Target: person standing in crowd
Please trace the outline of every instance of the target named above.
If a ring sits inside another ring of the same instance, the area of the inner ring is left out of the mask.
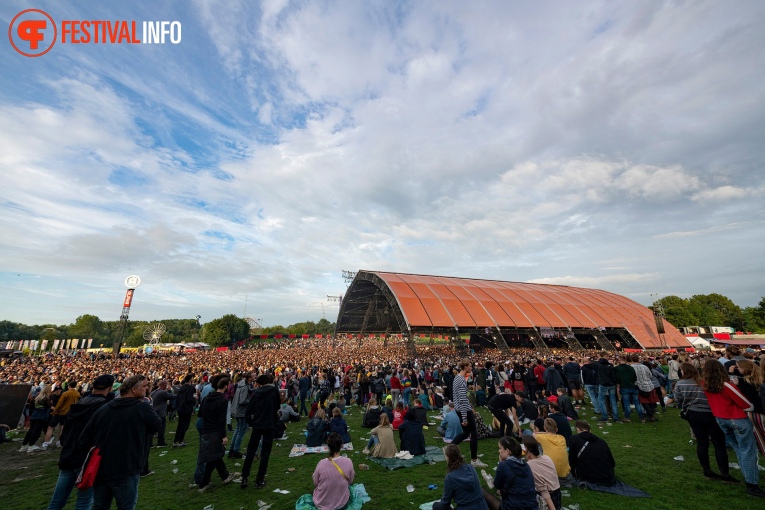
[[[194,374],[187,374],[184,378],[181,386],[176,396],[176,407],[178,420],[173,447],[182,447],[187,445],[185,442],[185,435],[190,425],[191,419],[196,403],[196,392],[194,387],[191,383]]]
[[[601,414],[600,399],[599,399],[597,371],[597,358],[589,358],[589,362],[582,366],[582,378],[584,386],[589,396],[594,409],[595,414]]]
[[[491,486],[496,489],[500,499],[486,490],[482,491],[489,510],[537,510],[538,506],[536,496],[536,491],[534,477],[530,467],[522,455],[521,445],[512,437],[502,437],[498,443],[500,461],[497,467],[496,474]]]
[[[242,458],[243,456],[240,451],[241,444],[248,428],[245,416],[250,397],[253,390],[252,385],[254,378],[254,373],[249,371],[244,373],[240,381],[237,383],[235,392],[231,404],[232,414],[236,421],[236,427],[232,438],[231,445],[228,454],[228,458]]]
[[[451,444],[444,447],[443,451],[447,465],[447,474],[444,480],[444,488],[441,500],[433,503],[433,510],[450,510],[452,499],[459,510],[488,510],[478,475],[474,467],[465,461],[458,446]]]
[[[623,423],[630,423],[631,411],[631,405],[634,405],[641,421],[644,421],[644,413],[638,399],[639,392],[636,385],[637,379],[635,370],[628,362],[627,355],[621,354],[618,358],[618,364],[615,369],[619,391],[621,396],[624,415]]]
[[[575,405],[580,405],[584,403],[584,394],[582,388],[582,379],[581,368],[573,356],[569,356],[568,361],[562,368],[565,379]]]
[[[616,390],[617,379],[615,370],[612,364],[605,358],[606,354],[604,351],[597,363],[597,375],[599,384],[598,391],[600,401],[601,417],[599,421],[604,422],[608,421],[608,407],[606,401],[607,397],[610,401],[612,416],[614,422],[619,421],[619,417]]]
[[[745,397],[752,403],[753,407],[747,414],[753,425],[753,430],[758,449],[761,455],[765,455],[765,404],[761,395],[765,395],[765,386],[763,382],[762,368],[749,360],[745,359],[736,361],[736,370],[739,374],[737,378],[737,386]]]
[[[548,510],[560,510],[562,505],[561,498],[561,487],[554,462],[549,456],[542,454],[542,449],[539,443],[533,436],[525,435],[522,442],[526,452],[526,458],[533,475],[538,498],[542,500],[546,505]]]
[[[353,463],[349,458],[339,455],[343,445],[343,439],[336,433],[330,433],[327,439],[327,445],[329,449],[328,458],[322,459],[317,465],[312,477],[315,487],[313,494],[313,502],[318,510],[332,510],[344,508],[350,499],[350,486],[353,482],[355,475]]]
[[[608,486],[614,485],[616,481],[615,472],[615,460],[607,443],[590,432],[590,424],[585,420],[578,420],[575,424],[577,434],[572,437],[568,453],[568,460],[573,476],[578,480]]]
[[[168,402],[174,398],[172,394],[168,389],[168,381],[162,378],[157,385],[157,389],[151,393],[150,397],[152,402],[152,407],[159,417],[161,421],[160,429],[157,434],[157,447],[166,447],[167,445],[165,438]],[[153,436],[150,440],[150,448],[153,441]]]
[[[252,430],[248,445],[242,472],[241,486],[242,490],[248,487],[248,481],[253,461],[259,445],[262,439],[262,445],[258,470],[255,481],[255,488],[259,489],[265,486],[265,478],[273,443],[275,430],[278,419],[277,415],[280,405],[280,394],[273,384],[273,376],[269,374],[260,374],[256,380],[257,389],[253,393],[246,411],[246,419]]]
[[[555,363],[550,363],[548,367],[544,370],[544,380],[548,394],[554,395],[557,389],[558,388],[564,386],[564,381],[558,369],[556,368]]]
[[[463,432],[453,439],[452,444],[458,445],[470,435],[470,448],[472,463],[473,467],[486,467],[487,465],[479,460],[477,451],[478,447],[478,433],[476,427],[475,415],[467,395],[467,382],[472,370],[472,365],[470,359],[463,359],[459,364],[459,374],[454,377],[452,390],[455,409],[460,416]]]
[[[765,498],[765,492],[758,485],[759,479],[757,449],[752,423],[748,418],[746,412],[753,411],[753,405],[745,397],[735,385],[731,383],[723,365],[715,360],[707,360],[704,365],[703,374],[703,388],[713,414],[718,424],[725,434],[727,442],[733,447],[746,483],[747,493],[753,496]]]
[[[207,491],[212,487],[211,478],[213,471],[217,470],[218,474],[225,485],[229,484],[238,474],[229,472],[223,459],[227,442],[227,436],[226,417],[228,413],[228,403],[224,394],[228,388],[230,379],[224,376],[217,381],[215,391],[207,396],[201,403],[198,415],[203,421],[199,447],[200,451],[199,460],[205,464],[205,470],[201,481],[198,485],[198,492],[202,493]]]
[[[63,428],[66,417],[72,404],[76,403],[80,398],[80,394],[76,389],[77,380],[71,379],[67,383],[67,388],[58,399],[53,410],[45,437],[44,441],[42,444],[42,449],[46,449],[54,440],[53,433],[55,428],[59,425]],[[61,446],[59,441],[56,446]]]
[[[66,505],[88,452],[88,449],[81,447],[78,441],[80,434],[96,411],[113,398],[111,391],[114,380],[112,375],[105,374],[98,377],[94,381],[91,393],[71,406],[60,437],[62,448],[59,460],[59,476],[47,510],[62,510]],[[78,491],[74,510],[90,510],[93,505],[93,488]]]
[[[50,385],[45,385],[33,401],[33,409],[30,419],[30,426],[25,435],[19,452],[26,452],[31,453],[41,449],[35,444],[45,430],[50,418],[51,406],[51,396],[54,388]]]
[[[677,382],[674,393],[676,402],[679,408],[687,412],[687,420],[696,439],[696,453],[705,477],[711,479],[721,479],[726,482],[733,483],[739,482],[730,475],[725,435],[719,426],[712,412],[702,386],[701,376],[695,366],[689,363],[681,364],[682,379]],[[716,473],[711,470],[708,450],[710,439],[714,448],[716,464],[721,473]]]
[[[309,413],[306,407],[306,402],[310,393],[311,387],[311,379],[309,376],[307,371],[305,371],[300,378],[298,383],[300,406],[300,412],[299,410],[301,416],[308,416]]]
[[[120,510],[133,510],[137,505],[140,476],[144,466],[149,436],[158,431],[160,426],[160,419],[149,404],[144,401],[149,384],[144,375],[134,375],[126,378],[119,389],[120,397],[109,402],[97,410],[81,434],[78,441],[80,447],[87,450],[94,446],[100,448],[102,456],[97,478],[93,487],[94,503],[93,510],[109,510],[113,499]]]
[[[630,365],[635,371],[636,379],[636,386],[638,390],[638,398],[643,408],[645,415],[644,421],[656,422],[655,414],[657,406],[656,403],[660,397],[654,392],[654,385],[651,376],[651,369],[641,363],[638,355],[634,353],[629,357]]]

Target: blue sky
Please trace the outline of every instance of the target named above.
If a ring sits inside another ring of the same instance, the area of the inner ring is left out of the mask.
[[[145,320],[245,313],[269,325],[336,317],[338,306],[325,298],[345,292],[340,270],[366,269],[583,286],[610,290],[649,305],[651,294],[688,296],[718,291],[743,306],[755,305],[765,293],[765,201],[765,52],[765,5],[760,2],[625,3],[603,2],[262,2],[142,1],[120,2],[10,1],[0,4],[0,34],[20,10],[40,7],[55,19],[176,20],[183,24],[179,45],[56,45],[47,55],[31,59],[17,54],[7,40],[0,44],[0,173],[0,319],[31,323],[69,323],[85,312],[116,321],[121,311],[125,275],[138,274],[144,279],[134,298],[131,318]]]

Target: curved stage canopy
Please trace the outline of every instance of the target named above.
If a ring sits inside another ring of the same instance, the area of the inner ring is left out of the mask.
[[[603,348],[642,348],[646,349],[687,348],[693,347],[679,331],[663,319],[656,320],[650,309],[625,297],[602,290],[562,286],[369,271],[358,271],[340,306],[336,334],[402,334],[411,338],[415,335],[446,335],[453,338],[472,333],[484,337],[501,348],[533,345],[538,348],[557,346]]]

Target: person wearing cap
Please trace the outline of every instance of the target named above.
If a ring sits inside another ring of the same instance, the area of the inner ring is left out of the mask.
[[[77,440],[79,447],[88,450],[93,446],[100,447],[102,456],[97,478],[93,487],[94,510],[109,509],[114,499],[118,508],[130,510],[136,508],[138,497],[138,487],[146,459],[149,437],[160,429],[160,420],[150,404],[144,401],[149,383],[144,375],[133,375],[126,378],[120,388],[120,398],[113,399],[99,408],[88,422]]]
[[[60,473],[47,510],[60,510],[64,508],[74,488],[77,477],[89,450],[80,446],[77,441],[81,432],[95,412],[114,397],[111,391],[114,380],[113,375],[105,374],[94,379],[91,393],[72,405],[67,415],[60,439],[62,446],[59,462]],[[75,506],[75,510],[89,510],[93,504],[93,488],[85,490],[78,490]]]

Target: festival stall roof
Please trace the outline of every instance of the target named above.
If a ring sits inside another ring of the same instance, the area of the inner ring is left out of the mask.
[[[735,335],[728,339],[721,339],[715,338],[709,339],[711,342],[718,343],[734,345],[745,345],[749,346],[756,345],[765,345],[765,335]]]
[[[481,328],[509,328],[602,329],[606,328],[625,329],[646,349],[672,347],[692,347],[685,337],[664,319],[665,334],[660,338],[652,310],[625,297],[602,290],[553,285],[509,282],[371,271],[358,271],[341,305],[338,320],[337,333],[356,333],[360,330],[375,331],[395,318],[401,333],[414,329],[443,328],[466,330]]]

